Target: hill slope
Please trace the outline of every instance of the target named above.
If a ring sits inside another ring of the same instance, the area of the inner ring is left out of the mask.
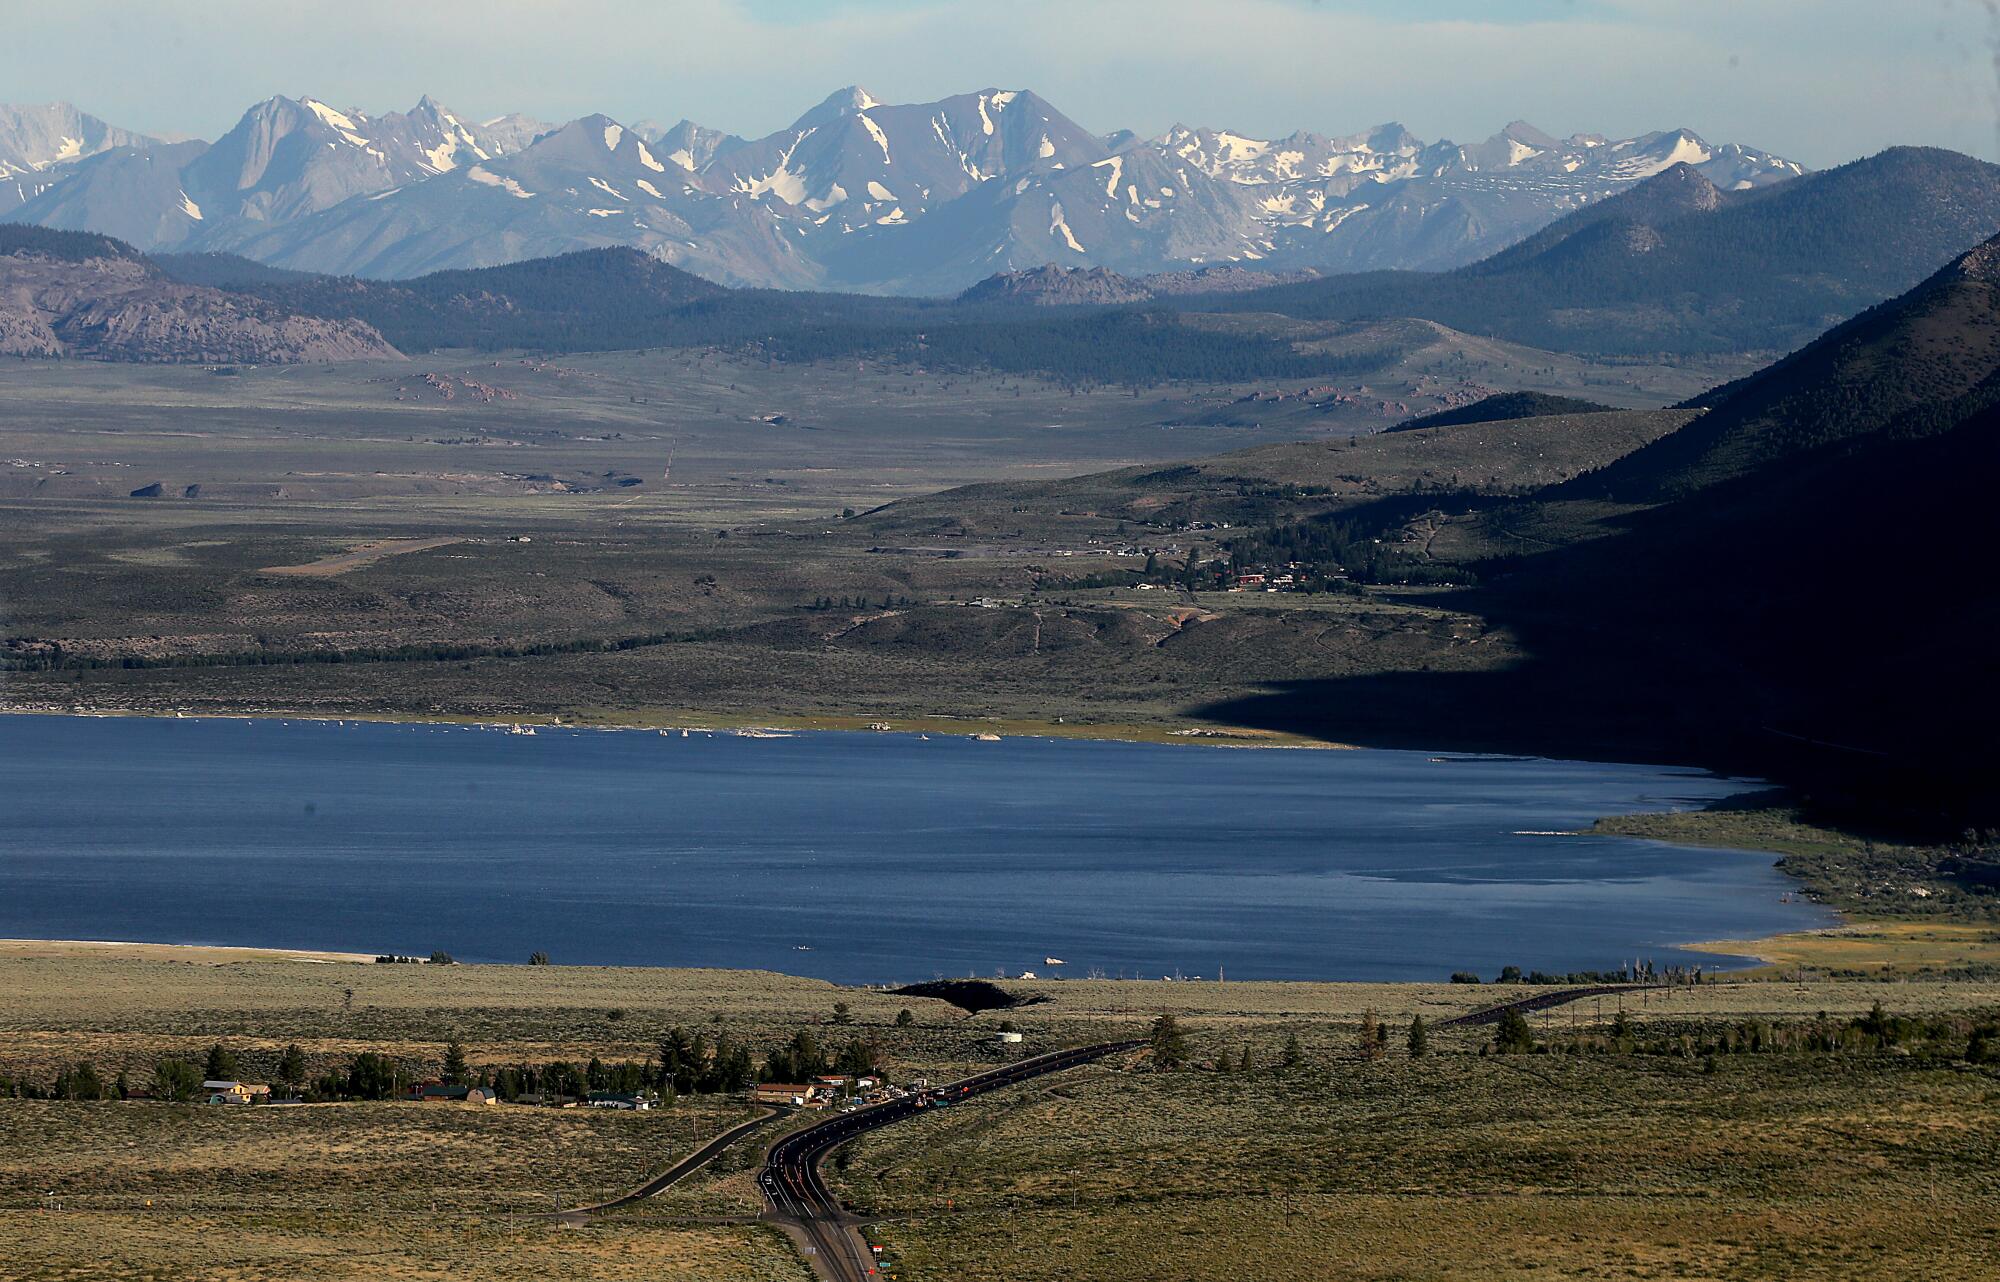
[[[1409,315],[1550,350],[1616,355],[1788,349],[1875,302],[1908,289],[1964,249],[2000,231],[2000,166],[1935,149],[1897,148],[1849,165],[1767,188],[1723,193],[1686,167],[1673,168],[1629,191],[1579,211],[1487,261],[1444,275],[1386,274],[1339,277],[1206,301],[1197,305],[1332,318]]]
[[[1536,392],[1512,392],[1492,395],[1470,404],[1407,420],[1392,427],[1389,431],[1409,431],[1471,423],[1490,423],[1556,415],[1590,414],[1611,411],[1614,407],[1579,399]]]
[[[1576,485],[1577,492],[1639,503],[1687,493],[1818,451],[1834,450],[1874,435],[1918,436],[1948,428],[1979,407],[1965,398],[1990,396],[1990,383],[2000,369],[2000,241],[1990,241],[1960,257],[1907,294],[1869,310],[1769,368],[1700,399],[1714,407],[1698,422]]]
[[[22,227],[0,227],[0,354],[164,363],[286,363],[393,358],[400,356],[372,327],[360,322],[303,315],[252,297],[172,281],[129,246],[106,237]]]
[[[400,348],[413,351],[444,347],[498,348],[517,347],[562,350],[613,349],[684,337],[695,323],[687,315],[695,305],[728,297],[729,291],[631,248],[583,251],[490,268],[440,272],[406,281],[386,282],[309,275],[241,286],[267,302],[298,312],[356,319],[382,331]]]

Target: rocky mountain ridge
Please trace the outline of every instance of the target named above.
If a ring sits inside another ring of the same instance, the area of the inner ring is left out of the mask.
[[[595,247],[629,245],[728,285],[952,295],[987,276],[1053,264],[1141,276],[1227,266],[1282,273],[1460,267],[1537,231],[1559,217],[1684,163],[1722,190],[1746,190],[1803,174],[1800,165],[1738,144],[1713,145],[1684,129],[1616,141],[1582,133],[1559,141],[1519,121],[1479,144],[1425,143],[1395,123],[1340,137],[1300,130],[1275,140],[1181,125],[1156,138],[1090,132],[1030,90],[986,89],[919,104],[888,104],[856,85],[833,93],[784,129],[753,140],[685,120],[670,127],[590,115],[556,128],[519,115],[473,124],[425,97],[411,110],[374,117],[307,98],[269,98],[214,144],[165,145],[132,136],[72,162],[63,176],[0,217],[32,224],[121,235],[145,250],[241,253],[279,267],[395,278]]]

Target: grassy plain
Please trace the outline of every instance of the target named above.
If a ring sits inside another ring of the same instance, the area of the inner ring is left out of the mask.
[[[435,1067],[447,1036],[463,1038],[473,1065],[641,1056],[674,1023],[774,1046],[798,1027],[875,1041],[892,1075],[947,1076],[996,1062],[991,1031],[1005,1018],[1027,1034],[1023,1051],[1140,1033],[1163,1011],[1182,1019],[1198,1066],[1250,1054],[1250,1072],[1152,1072],[1136,1057],[1076,1071],[893,1127],[835,1155],[828,1169],[851,1202],[878,1215],[892,1274],[907,1279],[1205,1277],[1722,1277],[1973,1276],[2000,1236],[2000,1179],[1990,1162],[2000,1087],[1990,1068],[1880,1052],[1719,1055],[1713,1069],[1682,1055],[1482,1056],[1487,1031],[1437,1029],[1450,1016],[1533,990],[1492,986],[1063,981],[1005,985],[1030,1003],[971,1017],[942,1002],[763,973],[562,967],[380,965],[40,946],[29,956],[0,951],[0,1072],[41,1077],[81,1057],[140,1081],[154,1059],[226,1041],[255,1073],[296,1040],[317,1070],[365,1048]],[[787,1242],[755,1224],[754,1143],[664,1196],[569,1230],[520,1214],[628,1188],[744,1114],[740,1104],[695,1098],[651,1114],[388,1103],[245,1108],[0,1099],[0,1278],[468,1278],[807,1277]],[[1912,1017],[2000,1010],[2000,981],[1732,982],[1586,1001],[1532,1019],[1540,1037],[1603,1034],[1621,1005],[1642,1037],[1677,1038],[1744,1022],[1845,1020],[1878,1003]],[[1362,1056],[1356,1030],[1371,1011],[1393,1032],[1384,1059]],[[1401,1034],[1416,1013],[1432,1024],[1431,1057],[1409,1059]],[[847,1002],[852,1024],[834,1024],[833,1001]],[[1292,1037],[1302,1062],[1280,1067]]]
[[[1071,1077],[981,1109],[931,1116],[864,1141],[842,1175],[848,1194],[888,1218],[874,1231],[909,1278],[1242,1277],[1273,1279],[1518,1277],[1615,1278],[1981,1277],[2000,1226],[2000,1187],[1989,1158],[2000,1095],[1991,1076],[1881,1061],[1832,1063],[1800,1057],[1730,1057],[1712,1074],[1693,1062],[1632,1057],[1402,1057],[1398,1046],[1387,1061],[1153,1078],[1139,1088],[1111,1073]]]

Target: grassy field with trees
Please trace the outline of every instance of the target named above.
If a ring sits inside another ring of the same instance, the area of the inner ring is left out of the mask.
[[[854,1045],[893,1080],[944,1079],[1059,1045],[1135,1037],[1148,1049],[891,1127],[833,1154],[826,1169],[851,1204],[890,1217],[874,1232],[903,1278],[1210,1276],[1452,1277],[1482,1258],[1497,1277],[1845,1277],[1863,1265],[1883,1276],[1969,1277],[2000,1225],[2000,1199],[1987,1139],[2000,1121],[2000,984],[1990,979],[1743,981],[1616,991],[1495,1025],[1460,1027],[1457,1016],[1548,988],[1508,983],[1410,985],[1068,981],[993,984],[1001,1004],[972,1014],[946,1000],[749,972],[211,959],[205,951],[41,947],[0,957],[0,1276],[27,1279],[142,1277],[483,1277],[808,1276],[786,1240],[756,1223],[756,1140],[662,1196],[565,1230],[534,1214],[628,1190],[749,1113],[739,1096],[709,1092],[736,1049],[767,1074],[800,1073],[802,1047],[838,1062]],[[398,1081],[596,1063],[675,1088],[652,1112],[354,1099],[236,1107],[148,1100],[19,1098],[89,1072],[104,1093],[152,1087],[162,1060],[311,1084],[371,1055]],[[1024,1034],[1019,1048],[993,1042],[1003,1024]]]

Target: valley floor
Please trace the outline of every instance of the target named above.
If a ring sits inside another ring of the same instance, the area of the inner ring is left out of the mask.
[[[971,1016],[942,1001],[760,973],[559,967],[382,965],[45,946],[0,950],[0,1074],[37,1082],[82,1059],[141,1084],[157,1059],[226,1044],[254,1081],[296,1043],[314,1075],[368,1049],[435,1072],[449,1037],[463,1041],[471,1066],[645,1058],[668,1027],[728,1032],[761,1052],[808,1028],[826,1044],[862,1037],[895,1080],[949,1077],[1041,1048],[1144,1034],[1159,1013],[1176,1014],[1190,1037],[1190,1068],[1160,1073],[1142,1056],[1069,1072],[883,1130],[828,1159],[828,1174],[849,1202],[879,1217],[886,1273],[906,1279],[1205,1277],[1845,1278],[1854,1276],[1976,1278],[2000,1237],[2000,1187],[1989,1140],[2000,1119],[1992,1064],[1967,1063],[1967,1036],[2000,1013],[2000,985],[1990,981],[1741,981],[1586,999],[1530,1018],[1543,1054],[1486,1054],[1492,1030],[1439,1028],[1451,1016],[1538,990],[1509,986],[1062,981],[1003,985],[1033,1003]],[[800,1280],[810,1275],[785,1239],[756,1223],[755,1142],[663,1196],[569,1229],[529,1214],[632,1187],[746,1113],[731,1099],[691,1095],[652,1113],[394,1102],[251,1107],[0,1099],[0,1278],[624,1278],[691,1275]],[[1875,1003],[1925,1029],[1892,1048],[1805,1049],[1797,1038],[1866,1021]],[[1431,1026],[1427,1056],[1411,1057],[1404,1032],[1416,1014]],[[1365,1053],[1358,1033],[1368,1019],[1390,1030],[1383,1053]],[[1002,1019],[1025,1034],[1018,1050],[993,1043]]]

